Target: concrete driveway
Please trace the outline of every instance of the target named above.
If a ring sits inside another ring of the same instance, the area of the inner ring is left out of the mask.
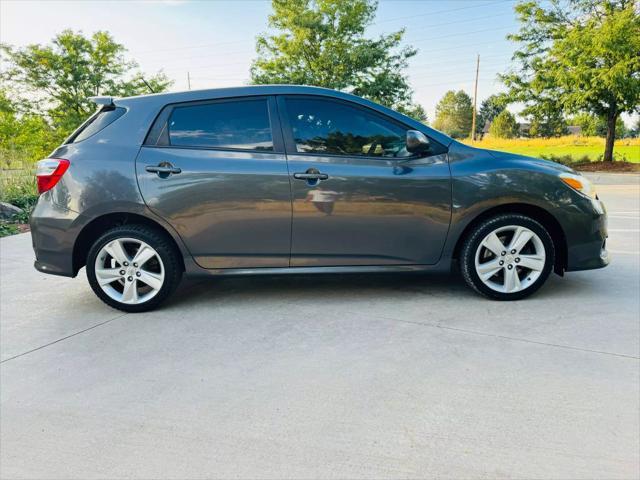
[[[0,477],[5,478],[553,478],[639,478],[640,331],[640,195],[638,177],[599,176],[599,190],[610,211],[610,248],[615,258],[607,269],[556,276],[532,299],[510,303],[493,302],[474,295],[458,278],[383,276],[353,276],[226,279],[184,283],[176,296],[160,311],[128,316],[105,306],[90,291],[83,272],[76,280],[43,275],[33,270],[29,235],[1,239]]]

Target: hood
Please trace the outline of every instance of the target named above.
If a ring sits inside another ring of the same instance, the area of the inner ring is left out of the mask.
[[[565,165],[553,161],[506,152],[490,150],[485,150],[498,160],[504,159],[526,162],[535,165],[556,170],[562,172],[576,173],[573,169]]]

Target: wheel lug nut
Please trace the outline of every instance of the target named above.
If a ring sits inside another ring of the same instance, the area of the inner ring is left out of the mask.
[[[506,251],[502,251],[501,254],[503,256],[505,256],[507,252]]]
[[[125,270],[120,270],[120,275],[124,275],[125,274]]]
[[[515,261],[517,263],[521,262],[520,261],[520,258],[516,258]]]
[[[125,267],[129,265],[129,263],[125,261],[124,263],[123,261],[123,264]]]
[[[511,254],[515,254],[516,252],[515,248],[514,250],[513,248],[511,251]]]
[[[130,275],[128,278],[128,281],[132,281],[133,279],[132,275],[131,277]]]
[[[136,272],[136,276],[139,277],[141,276],[141,273],[140,272]]]
[[[504,261],[501,260],[499,263],[499,265],[502,265],[500,266],[504,265]]]
[[[513,269],[513,265],[509,264],[508,267],[509,270]]]
[[[133,263],[133,267],[136,267],[137,269],[138,265],[137,263]]]

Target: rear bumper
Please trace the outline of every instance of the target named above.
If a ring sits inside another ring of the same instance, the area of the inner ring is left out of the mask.
[[[75,212],[56,205],[41,197],[33,212],[30,221],[32,244],[36,259],[33,266],[40,272],[51,274],[71,277],[75,276],[73,265],[73,248],[76,235],[73,226],[79,215]]]
[[[572,223],[572,233],[571,238],[568,238],[567,259],[567,271],[576,271],[603,268],[610,263],[610,255],[606,248],[606,241],[608,236],[607,229],[607,216],[602,202],[597,201],[601,208],[600,212],[596,211],[590,215],[585,215],[583,219],[575,219]]]

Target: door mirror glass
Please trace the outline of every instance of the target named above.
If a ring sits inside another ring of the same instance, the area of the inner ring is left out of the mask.
[[[423,153],[429,150],[430,146],[428,138],[421,132],[416,130],[408,130],[406,133],[406,147],[407,151],[413,154]]]

